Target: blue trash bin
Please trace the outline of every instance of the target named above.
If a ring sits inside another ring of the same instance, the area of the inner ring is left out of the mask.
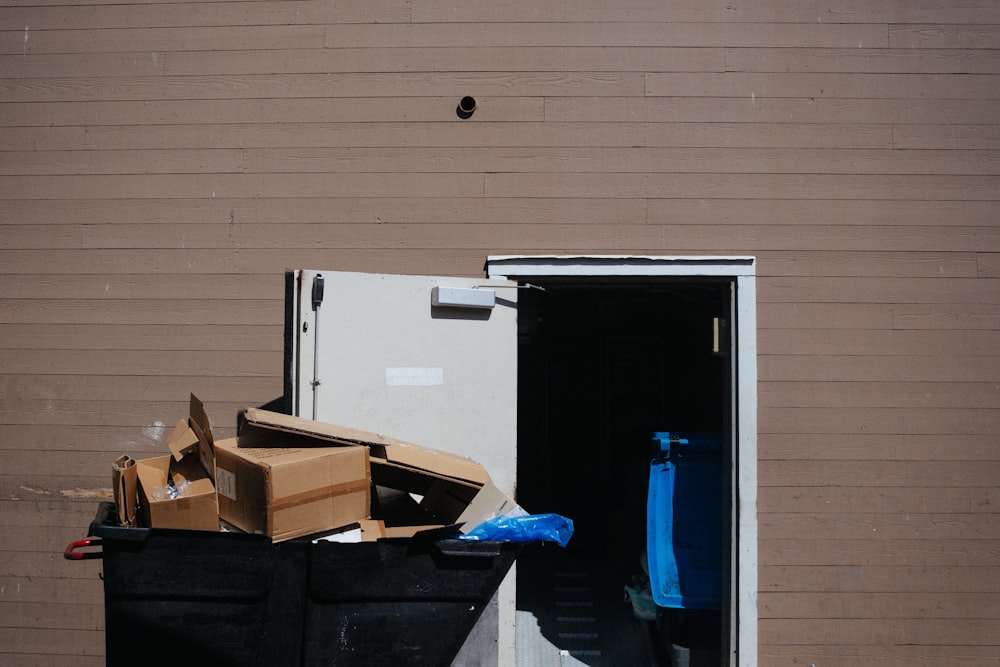
[[[647,506],[647,556],[650,581],[654,602],[663,608],[698,610],[715,610],[721,608],[723,556],[723,508],[726,495],[723,479],[721,434],[657,432],[652,436],[657,450],[650,464]]]

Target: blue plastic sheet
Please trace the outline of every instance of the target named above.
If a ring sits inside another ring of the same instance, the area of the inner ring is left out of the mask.
[[[483,522],[467,534],[461,535],[460,539],[479,541],[480,540],[518,542],[554,542],[563,548],[567,545],[574,531],[574,526],[572,520],[557,514],[545,514],[514,516],[500,516]]]

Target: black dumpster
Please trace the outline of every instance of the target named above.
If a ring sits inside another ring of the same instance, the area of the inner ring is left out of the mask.
[[[513,543],[463,541],[419,536],[407,539],[384,539],[374,543],[348,544],[310,544],[303,653],[303,665],[332,665],[349,666],[450,665],[515,559],[521,546]]]
[[[101,503],[86,540],[70,544],[65,554],[68,559],[103,558],[107,666],[144,664],[174,667],[198,659],[217,666],[370,665],[449,665],[516,558],[521,545],[496,542],[468,542],[444,537],[426,536],[353,544],[297,539],[274,544],[269,537],[239,533],[119,527],[113,503]],[[101,551],[85,551],[88,542]]]

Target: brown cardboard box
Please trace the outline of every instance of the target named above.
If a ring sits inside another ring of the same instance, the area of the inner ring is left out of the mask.
[[[189,456],[178,462],[168,455],[154,458],[139,460],[136,464],[142,525],[149,527],[214,531],[219,531],[219,513],[215,489],[211,479],[197,458]],[[172,498],[168,486],[168,475],[178,495]]]
[[[239,438],[239,447],[265,447],[280,443],[304,447],[339,445],[347,447],[362,447],[371,452],[371,477],[374,484],[421,496],[420,506],[435,523],[431,525],[421,522],[422,528],[462,523],[461,530],[467,532],[480,523],[513,508],[516,504],[492,483],[485,469],[472,459],[374,433],[254,408],[246,410]],[[387,530],[395,528],[407,532],[404,526],[391,526],[387,520]]]
[[[370,474],[368,449],[361,447],[304,447],[278,439],[271,439],[272,447],[239,447],[236,439],[218,441],[215,448],[216,480],[221,518],[242,530],[269,536],[276,542],[334,529],[370,517]]]

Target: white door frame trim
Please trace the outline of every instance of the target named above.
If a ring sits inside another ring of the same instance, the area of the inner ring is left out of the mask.
[[[736,440],[733,454],[736,473],[734,495],[736,526],[736,543],[733,550],[735,577],[733,594],[735,601],[735,646],[730,647],[730,663],[738,667],[754,667],[757,663],[758,638],[757,469],[757,416],[756,259],[751,256],[688,256],[580,255],[489,256],[486,263],[487,277],[515,280],[519,277],[570,276],[729,277],[735,284],[735,305],[736,373],[735,394]]]

